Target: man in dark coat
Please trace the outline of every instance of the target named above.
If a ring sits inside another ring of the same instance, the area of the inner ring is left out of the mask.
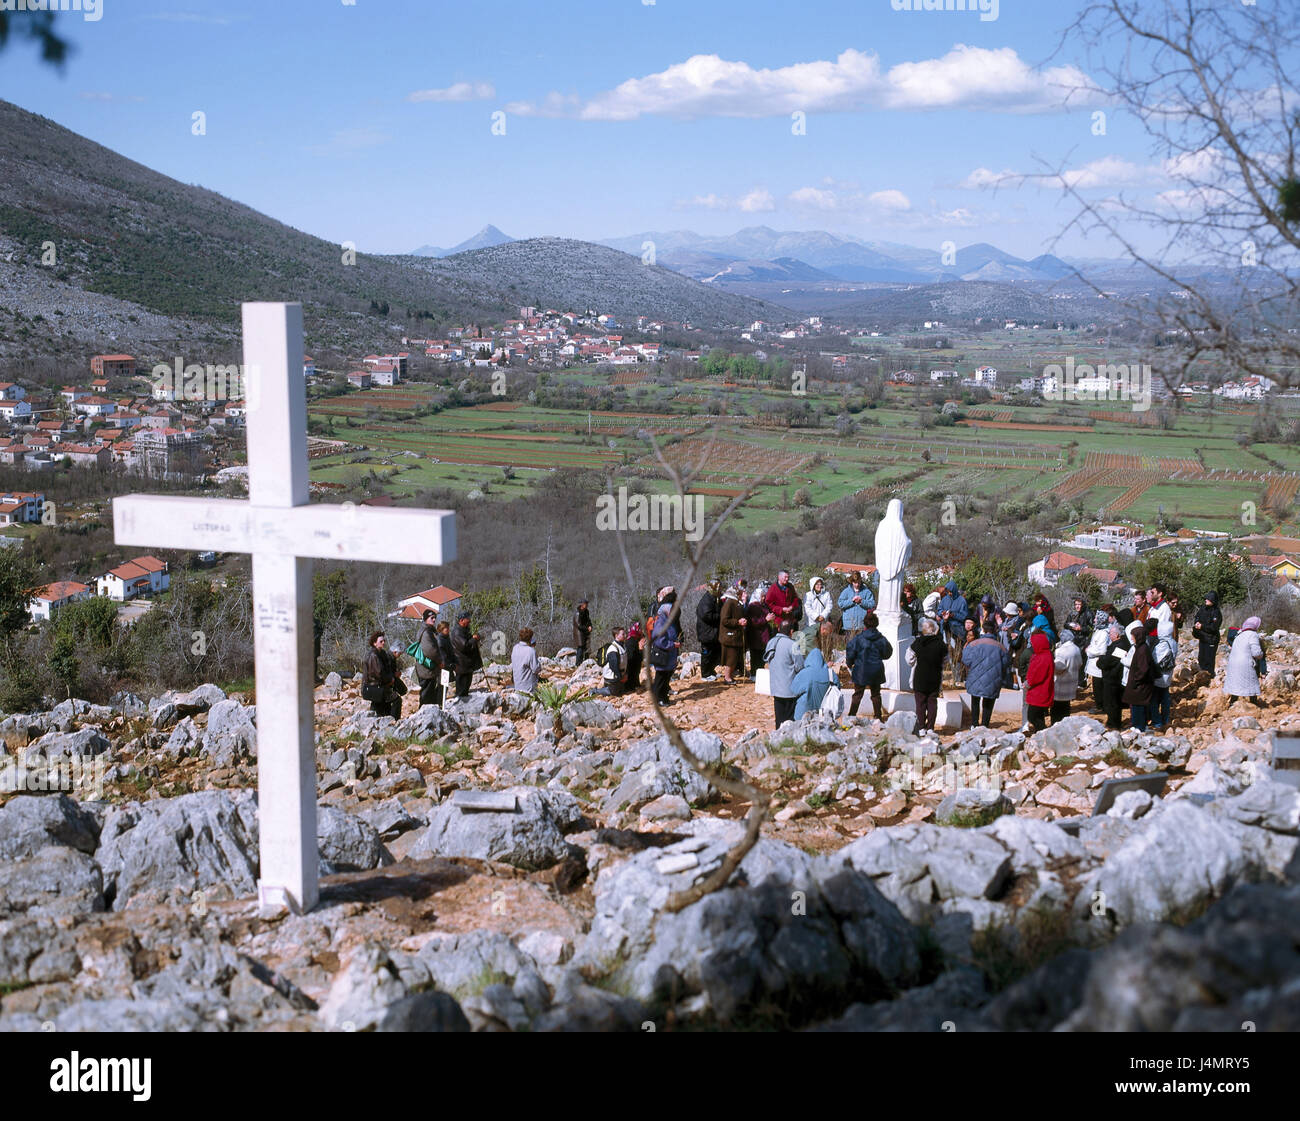
[[[419,636],[419,648],[422,656],[429,665],[416,658],[415,672],[420,685],[419,706],[432,705],[441,706],[443,702],[443,689],[441,676],[443,667],[436,628],[437,612],[432,609],[426,609],[422,615],[423,623]]]
[[[714,679],[716,668],[721,656],[719,627],[720,623],[720,607],[719,596],[721,589],[718,582],[710,580],[696,606],[696,629],[701,651],[701,678],[706,681]]]
[[[456,668],[456,698],[461,699],[468,697],[474,672],[482,668],[483,664],[479,643],[479,634],[471,631],[468,612],[459,617],[457,626],[452,631],[451,642],[455,656]]]
[[[998,624],[990,618],[980,636],[964,646],[961,657],[966,670],[965,681],[970,699],[972,726],[989,727],[994,707],[1010,668],[1011,656],[998,638]]]
[[[578,602],[577,608],[573,617],[573,643],[577,651],[577,655],[575,665],[580,665],[588,658],[590,638],[592,626],[588,608],[589,601],[585,598]]]
[[[1204,605],[1197,612],[1192,629],[1199,642],[1198,659],[1198,666],[1203,671],[1214,673],[1217,650],[1221,640],[1222,614],[1218,606],[1218,592],[1211,591],[1206,593]]]

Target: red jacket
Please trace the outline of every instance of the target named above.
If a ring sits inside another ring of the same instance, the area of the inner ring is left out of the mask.
[[[788,614],[784,613],[786,608],[794,608],[799,605],[800,601],[792,582],[783,589],[778,583],[773,583],[768,590],[765,597],[765,601],[770,610],[777,616],[778,621],[787,620],[793,621],[797,612],[792,611]]]
[[[1033,651],[1026,671],[1026,703],[1032,706],[1046,708],[1050,707],[1054,700],[1054,685],[1055,673],[1054,662],[1048,637],[1040,631],[1031,635],[1031,647]]]

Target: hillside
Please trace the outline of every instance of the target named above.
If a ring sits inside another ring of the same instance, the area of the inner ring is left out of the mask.
[[[514,303],[611,312],[623,319],[640,315],[699,324],[736,325],[761,317],[778,321],[797,317],[781,306],[709,287],[660,265],[644,265],[639,257],[588,242],[549,237],[517,241],[444,258],[410,258],[411,262],[443,284],[457,284],[506,292]]]
[[[1085,314],[1083,301],[1055,301],[1020,286],[974,281],[924,285],[903,290],[883,289],[866,294],[866,299],[836,308],[836,315],[845,321],[864,323],[906,323],[930,317],[955,322],[984,317],[1053,322],[1059,318],[1071,319]],[[1096,316],[1095,302],[1086,305],[1087,314]]]
[[[235,340],[240,301],[298,299],[303,302],[309,345],[352,352],[390,344],[411,310],[429,312],[435,323],[502,319],[517,310],[519,292],[547,306],[577,302],[621,312],[716,322],[759,314],[755,303],[727,296],[664,270],[646,270],[637,259],[578,242],[534,241],[518,252],[509,244],[459,256],[452,261],[359,254],[347,265],[340,245],[303,233],[212,191],[180,183],[13,104],[0,101],[0,180],[7,186],[0,207],[0,294],[0,357],[83,358],[87,349],[130,350],[147,358],[200,342],[225,348]],[[42,261],[43,247],[52,241],[58,260],[47,268]],[[389,315],[370,314],[372,303],[389,305]]]

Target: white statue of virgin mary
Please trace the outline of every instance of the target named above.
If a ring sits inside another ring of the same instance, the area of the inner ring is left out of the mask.
[[[890,499],[885,516],[879,524],[875,536],[875,562],[878,571],[879,583],[877,598],[877,608],[878,612],[897,613],[901,610],[901,597],[905,571],[911,557],[911,541],[902,522],[903,505],[900,499]]]

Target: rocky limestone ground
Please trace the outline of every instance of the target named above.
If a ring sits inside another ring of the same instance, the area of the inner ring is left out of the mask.
[[[509,688],[506,668],[493,666],[468,701],[418,710],[409,695],[402,720],[372,717],[353,683],[332,674],[316,695],[323,901],[307,916],[259,912],[256,707],[211,685],[147,700],[121,693],[105,706],[70,699],[45,712],[0,717],[0,775],[21,763],[27,784],[70,759],[101,761],[103,790],[0,793],[0,1029],[12,1030],[629,1030],[718,1027],[841,1030],[1243,1030],[1300,1028],[1300,791],[1274,780],[1268,765],[1272,729],[1300,731],[1300,636],[1276,634],[1264,708],[1227,701],[1185,656],[1177,671],[1174,728],[1164,736],[1112,733],[1084,712],[1029,738],[1009,718],[992,729],[916,737],[911,717],[804,720],[771,732],[771,702],[748,686],[704,682],[688,660],[670,709],[696,755],[774,793],[775,817],[725,888],[673,914],[665,900],[713,870],[740,836],[747,808],[686,766],[654,722],[645,696],[575,701],[552,713]],[[1105,815],[1085,820],[1105,779],[1162,769],[1172,776],[1163,797],[1125,793]],[[515,811],[468,812],[452,800],[458,789],[512,794]],[[600,671],[544,659],[547,677],[596,686]],[[1076,836],[1056,822],[1081,818]]]

